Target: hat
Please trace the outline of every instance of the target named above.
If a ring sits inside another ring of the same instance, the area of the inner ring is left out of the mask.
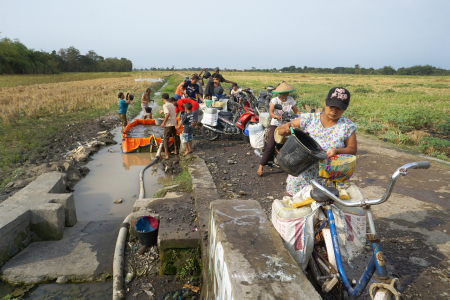
[[[335,87],[331,89],[330,89],[326,97],[326,106],[336,106],[343,110],[346,110],[349,104],[350,100],[350,93],[347,89],[340,87]]]
[[[220,71],[219,67],[217,67],[213,70],[216,71]]]
[[[184,79],[184,81],[189,81],[189,76],[185,76]]]
[[[279,84],[277,88],[272,92],[275,93],[281,93],[292,92],[296,90],[289,84],[284,81],[283,82]]]

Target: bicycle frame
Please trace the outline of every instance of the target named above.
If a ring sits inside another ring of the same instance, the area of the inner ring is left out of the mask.
[[[359,297],[369,282],[376,270],[380,279],[388,279],[386,267],[384,262],[384,258],[379,241],[372,241],[371,244],[373,254],[369,262],[355,287],[353,288],[347,278],[344,269],[339,247],[338,237],[334,218],[331,207],[327,205],[323,207],[327,213],[329,227],[331,232],[334,252],[339,275],[348,293],[352,296]],[[373,225],[373,218],[369,207],[367,213],[368,223]],[[369,225],[370,234],[376,235],[375,228]]]

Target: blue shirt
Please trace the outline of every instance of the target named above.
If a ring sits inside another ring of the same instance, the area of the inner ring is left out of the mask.
[[[127,104],[125,99],[121,99],[119,103],[119,109],[118,113],[121,114],[126,114],[128,107],[129,104],[128,103]]]

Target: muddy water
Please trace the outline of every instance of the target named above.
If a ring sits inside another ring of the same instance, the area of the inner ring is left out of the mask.
[[[119,144],[104,148],[92,157],[92,160],[86,165],[90,170],[89,174],[75,186],[74,196],[77,213],[78,221],[107,220],[123,219],[132,211],[132,207],[139,194],[139,174],[142,168],[148,164],[155,157],[156,153],[122,153],[121,146],[121,139],[120,126],[111,132],[114,136],[114,140]],[[144,175],[145,191],[145,197],[151,197],[160,188],[163,183],[172,180],[171,175],[166,176],[163,170],[157,164],[146,170]],[[136,137],[148,137],[154,133],[156,137],[162,137],[163,131],[162,127],[152,126],[145,126],[139,125],[130,133]],[[121,204],[114,204],[114,200],[121,198],[124,200]]]

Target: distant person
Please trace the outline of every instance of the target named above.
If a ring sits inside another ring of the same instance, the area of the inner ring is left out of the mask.
[[[185,89],[185,93],[184,94],[185,98],[189,98],[197,101],[197,98],[199,98],[202,104],[203,102],[203,97],[200,95],[199,86],[197,83],[199,79],[200,78],[196,75],[194,75],[190,81],[186,81],[183,85],[183,89]]]
[[[220,83],[224,82],[233,84],[234,82],[227,80],[220,74],[219,75],[220,69],[218,68],[219,67],[215,68],[214,74],[209,78],[204,92],[205,98],[210,99],[214,93],[214,78],[219,84],[215,85],[220,87]]]
[[[235,83],[233,83],[232,86],[232,88],[230,92],[230,95],[235,97],[235,98],[239,100],[239,105],[241,105],[242,98],[240,94],[242,92],[242,88],[240,87]]]
[[[172,103],[175,107],[175,111],[176,113],[185,111],[185,107],[188,102],[192,105],[191,111],[193,115],[193,118],[192,123],[193,129],[196,129],[196,123],[198,122],[199,110],[199,104],[194,100],[186,98],[180,99],[178,100],[174,98],[172,98]]]
[[[128,124],[126,115],[128,107],[128,106],[130,103],[134,98],[135,97],[131,94],[127,93],[126,98],[125,100],[125,94],[124,96],[123,92],[119,92],[118,97],[120,99],[119,104],[119,108],[118,112],[120,121],[121,120],[122,126],[121,133]]]
[[[185,144],[185,152],[183,155],[185,156],[192,152],[191,146],[192,148],[193,134],[193,115],[191,111],[192,109],[192,104],[188,102],[188,103],[184,104],[185,113],[181,121],[177,127],[177,130],[179,130],[182,124],[183,126],[183,132],[181,137],[181,141]]]
[[[171,153],[177,155],[176,130],[175,126],[177,125],[176,115],[174,106],[169,100],[169,96],[166,92],[162,96],[163,104],[164,119],[161,125],[164,129],[164,140],[163,140],[165,151],[165,159],[169,159],[169,146],[168,142],[170,137],[174,138],[173,139],[174,145],[174,151]]]
[[[149,118],[152,119],[152,117],[151,108],[149,111],[149,106],[148,106],[150,101],[154,101],[155,100],[150,100],[151,88],[147,88],[145,92],[143,94],[141,100],[141,107],[143,110],[143,119]]]
[[[180,83],[176,90],[174,97],[177,99],[179,99],[183,98],[184,92],[185,94],[185,88],[184,90],[183,86],[186,81],[189,81],[189,77],[187,75],[185,78],[184,76],[184,81]]]

